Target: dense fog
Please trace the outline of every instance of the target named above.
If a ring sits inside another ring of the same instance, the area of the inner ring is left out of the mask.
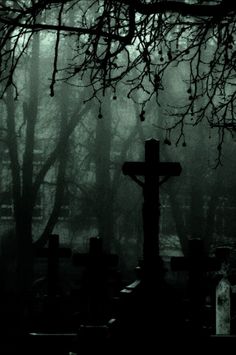
[[[50,341],[55,353],[63,355],[98,353],[119,354],[130,345],[135,353],[143,344],[146,352],[163,343],[167,351],[173,344],[182,350],[187,339],[208,340],[217,347],[218,340],[236,333],[235,299],[236,269],[235,239],[236,215],[235,60],[235,6],[228,1],[181,0],[177,1],[79,0],[53,1],[29,0],[19,1],[1,0],[0,6],[0,317],[4,328],[0,338],[0,354],[38,354],[51,352]]]

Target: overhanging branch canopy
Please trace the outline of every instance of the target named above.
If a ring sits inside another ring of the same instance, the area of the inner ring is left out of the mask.
[[[91,86],[93,90],[93,97],[98,97],[100,91],[110,87],[115,91],[120,82],[127,84],[127,95],[140,104],[140,119],[145,120],[145,107],[154,100],[160,104],[160,93],[166,90],[166,77],[177,70],[178,80],[182,81],[181,99],[177,98],[172,107],[166,99],[168,115],[164,129],[179,128],[179,141],[184,138],[184,129],[186,125],[195,125],[206,119],[210,126],[218,129],[221,143],[224,138],[223,132],[226,128],[232,132],[236,129],[235,112],[235,100],[236,34],[235,7],[233,1],[213,1],[191,0],[187,1],[129,0],[110,0],[28,1],[24,1],[4,1],[0,6],[0,24],[1,28],[0,47],[1,52],[0,73],[3,90],[14,82],[14,72],[21,58],[29,48],[29,33],[35,31],[45,31],[57,34],[54,38],[57,47],[56,56],[60,56],[58,33],[73,40],[71,60],[64,72],[64,78],[69,81],[78,76],[86,87]],[[54,59],[52,92],[58,72],[58,61]],[[11,51],[5,49],[7,42],[11,42]]]

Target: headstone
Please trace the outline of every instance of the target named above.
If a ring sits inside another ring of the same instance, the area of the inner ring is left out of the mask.
[[[47,269],[46,282],[47,290],[44,289],[44,282],[39,284],[38,292],[40,290],[40,297],[36,297],[32,300],[31,323],[31,327],[35,329],[40,329],[46,331],[58,331],[61,327],[64,329],[70,326],[64,321],[69,317],[66,313],[67,305],[68,304],[66,295],[63,290],[64,284],[61,282],[59,272],[59,258],[71,258],[71,248],[59,248],[59,236],[55,234],[49,235],[48,247],[40,248],[36,248],[33,255],[37,258],[42,258],[47,260]],[[37,279],[35,285],[36,285],[38,280]]]
[[[50,298],[54,298],[57,294],[58,293],[59,271],[59,258],[70,258],[71,256],[71,249],[69,248],[59,248],[59,235],[55,234],[53,234],[49,236],[48,244],[48,248],[36,248],[34,251],[34,255],[35,257],[46,258],[48,262],[47,280],[48,286],[47,296]]]
[[[82,266],[89,267],[93,266],[95,267],[99,265],[114,267],[117,266],[118,262],[118,256],[115,254],[107,254],[103,252],[102,239],[103,238],[97,237],[91,237],[89,240],[89,252],[87,253],[74,253],[72,259],[74,265],[77,266]]]
[[[230,283],[226,277],[223,277],[218,284],[216,288],[216,335],[229,335],[230,333],[231,314],[230,309],[230,301],[231,287]]]
[[[206,293],[206,272],[220,269],[220,263],[218,258],[214,257],[207,257],[204,252],[203,244],[203,240],[195,238],[197,239],[189,239],[189,257],[171,257],[171,267],[173,271],[188,271],[189,275],[188,280],[188,295],[190,303],[190,328],[192,332],[197,334],[202,333],[203,329],[203,316]]]
[[[216,335],[230,335],[231,329],[231,285],[228,279],[229,265],[229,255],[230,249],[221,247],[222,248],[217,248],[216,253],[221,262],[221,268],[218,274],[222,277],[216,287],[216,296],[215,294],[216,300]]]
[[[83,293],[84,297],[83,301],[84,303],[84,312],[88,322],[101,321],[108,308],[108,304],[109,294],[108,290],[110,286],[108,283],[109,275],[113,273],[110,271],[115,271],[118,265],[118,256],[115,254],[107,254],[103,252],[102,243],[102,239],[98,237],[92,237],[90,240],[89,252],[84,254],[80,253],[73,254],[73,265],[85,268],[83,279],[83,284],[80,293]],[[116,271],[112,276],[115,278]]]

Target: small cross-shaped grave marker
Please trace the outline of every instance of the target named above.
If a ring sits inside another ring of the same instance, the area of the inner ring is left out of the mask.
[[[94,266],[108,266],[112,267],[113,266],[117,266],[118,262],[118,256],[115,254],[107,254],[103,252],[102,245],[102,239],[98,237],[91,237],[89,240],[89,252],[87,253],[74,253],[73,256],[73,264],[76,266],[85,266],[89,267]]]
[[[173,271],[189,271],[188,290],[189,292],[191,325],[192,329],[197,332],[202,332],[202,326],[203,310],[205,298],[205,273],[211,271],[220,270],[220,262],[218,258],[214,257],[207,257],[204,252],[203,245],[203,240],[195,238],[197,239],[189,239],[189,255],[186,257],[171,257],[171,267]]]
[[[61,257],[66,258],[70,258],[71,256],[71,249],[69,248],[59,248],[59,235],[55,234],[49,235],[48,246],[47,248],[36,248],[34,251],[34,256],[37,257],[43,258],[47,258],[48,262],[48,272],[47,276],[48,282],[48,299],[53,298],[57,295],[58,291],[59,266],[59,258]]]
[[[104,253],[102,246],[102,239],[98,237],[91,237],[89,241],[89,253],[75,253],[73,256],[73,266],[85,267],[85,285],[87,302],[87,307],[88,315],[87,313],[88,320],[94,320],[97,318],[101,318],[107,306],[107,302],[108,278],[109,271],[118,266],[118,256],[115,254],[110,254]]]

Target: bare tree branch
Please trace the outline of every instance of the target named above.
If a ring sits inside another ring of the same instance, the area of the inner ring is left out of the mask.
[[[120,83],[127,85],[128,97],[134,100],[140,107],[140,119],[145,120],[146,106],[155,101],[159,106],[161,92],[168,89],[164,83],[166,76],[176,68],[181,73],[178,80],[182,81],[184,90],[180,102],[172,104],[165,101],[167,117],[163,128],[169,131],[180,127],[177,143],[184,140],[186,125],[196,125],[206,119],[210,127],[226,129],[233,134],[236,128],[235,114],[236,56],[236,24],[235,7],[233,2],[223,0],[199,1],[176,1],[86,0],[72,0],[70,1],[45,1],[23,2],[17,6],[0,6],[0,23],[2,35],[0,39],[1,62],[0,81],[6,81],[3,70],[12,61],[8,85],[14,83],[14,72],[27,50],[30,33],[38,31],[56,32],[54,58],[51,86],[51,95],[53,95],[56,82],[56,73],[61,70],[58,66],[60,54],[59,47],[59,37],[69,35],[74,39],[74,45],[71,49],[72,57],[64,71],[64,79],[71,83],[75,77],[83,82],[84,88],[92,89],[92,97],[97,97],[109,87],[115,91]],[[69,21],[70,12],[76,13],[76,18],[72,27]],[[7,41],[11,41],[12,47],[6,52],[5,45]],[[22,49],[19,45],[23,38],[25,45]],[[219,135],[219,143],[223,141]]]

